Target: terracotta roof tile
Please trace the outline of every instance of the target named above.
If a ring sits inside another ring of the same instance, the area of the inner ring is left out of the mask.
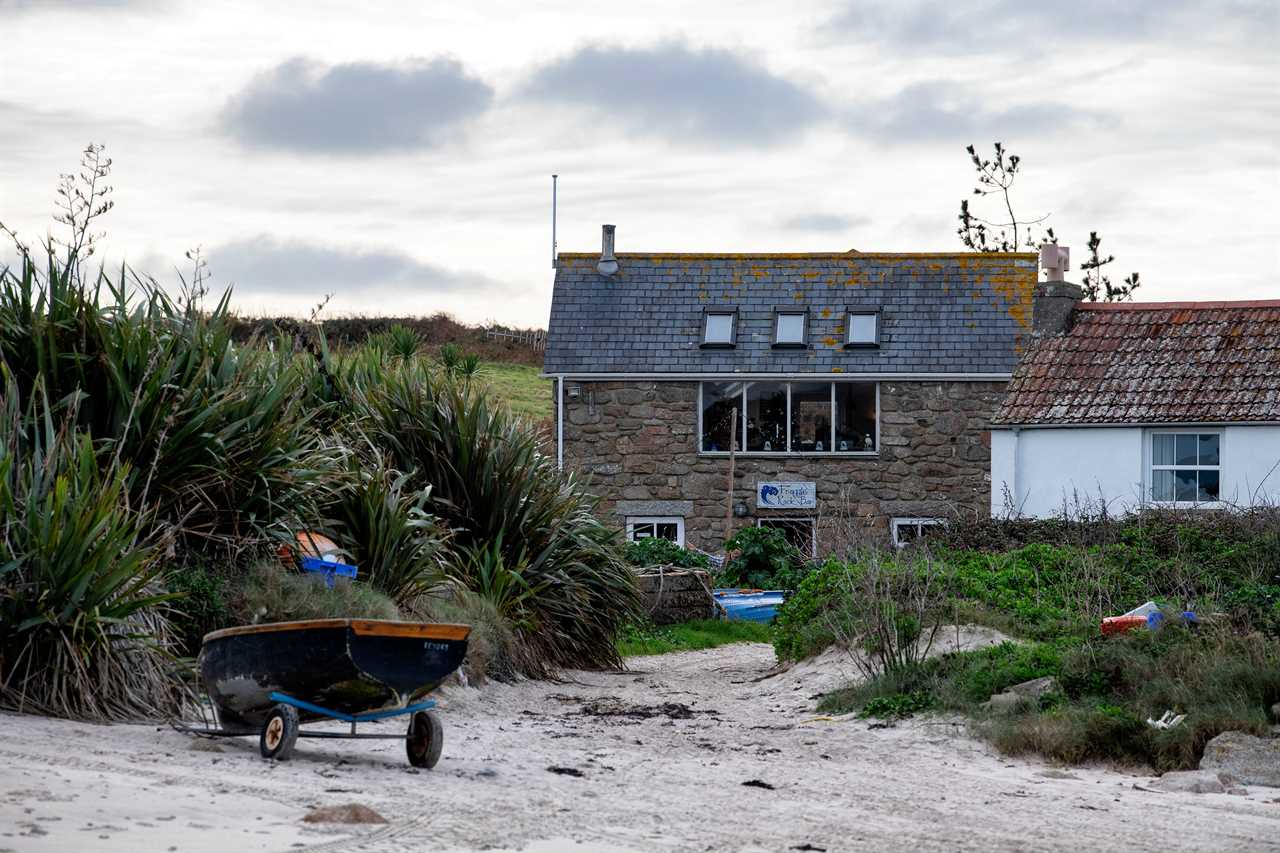
[[[1214,423],[1280,421],[1280,301],[1243,302],[1080,304],[1071,331],[1034,342],[1016,367],[1006,397],[993,422],[1008,425],[1155,423]]]

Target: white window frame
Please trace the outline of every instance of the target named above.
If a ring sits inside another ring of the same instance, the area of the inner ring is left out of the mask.
[[[817,543],[816,534],[817,526],[815,517],[811,516],[767,516],[756,518],[756,528],[765,527],[767,522],[778,523],[789,523],[808,522],[810,526],[810,545],[806,555],[815,560],[817,553]]]
[[[673,542],[680,547],[685,547],[685,518],[677,516],[627,516],[626,521],[626,538],[628,543],[640,541],[634,538],[634,530],[636,526],[647,525],[670,524],[675,524],[677,531],[677,539]]]
[[[846,313],[846,327],[844,348],[849,349],[875,349],[880,346],[882,317],[880,309],[849,309]],[[853,333],[853,318],[858,316],[868,316],[873,318],[874,326],[874,338],[869,341],[854,341],[852,337]]]
[[[740,447],[745,448],[745,440],[747,419],[746,392],[748,385],[760,382],[781,382],[787,387],[786,424],[786,435],[783,449],[771,451],[750,451],[743,449],[735,452],[735,456],[791,457],[877,458],[880,454],[881,442],[881,383],[877,381],[860,380],[851,378],[832,380],[824,376],[815,376],[811,379],[790,377],[786,378],[759,377],[748,380],[738,380],[728,374],[723,380],[710,379],[698,381],[698,406],[696,442],[698,454],[706,456],[729,456],[729,450],[711,451],[703,449],[703,433],[705,404],[703,387],[709,382],[741,381],[743,388],[737,395],[740,399],[737,438]],[[831,385],[831,413],[830,446],[821,451],[791,451],[791,384],[825,383]],[[842,383],[875,385],[875,449],[837,451],[835,438],[836,418],[836,385]]]
[[[1189,427],[1148,429],[1143,448],[1144,476],[1144,490],[1146,499],[1151,505],[1172,508],[1214,508],[1222,505],[1223,477],[1223,462],[1226,452],[1226,430],[1220,427],[1209,427],[1187,426]],[[1158,470],[1208,470],[1217,471],[1219,476],[1219,498],[1215,500],[1199,501],[1157,500],[1154,496],[1154,472]],[[1155,439],[1156,435],[1193,435],[1197,436],[1204,435],[1216,435],[1218,439],[1218,465],[1202,465],[1198,463],[1194,465],[1180,465],[1176,463],[1168,465],[1156,465],[1154,458]]]
[[[917,541],[923,537],[923,527],[947,526],[947,520],[942,518],[922,517],[893,517],[890,523],[891,540],[894,547],[899,548],[905,547],[909,542],[901,540],[899,533],[901,527],[916,527]]]

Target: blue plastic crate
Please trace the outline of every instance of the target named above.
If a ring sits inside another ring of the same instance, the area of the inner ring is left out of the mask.
[[[309,556],[303,556],[300,561],[301,568],[307,573],[324,574],[327,587],[334,588],[336,577],[343,577],[355,580],[358,571],[357,567],[337,562],[332,562]]]

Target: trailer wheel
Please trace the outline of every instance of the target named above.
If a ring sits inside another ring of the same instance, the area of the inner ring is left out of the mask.
[[[263,725],[260,736],[260,753],[265,759],[288,760],[291,754],[298,736],[299,722],[297,710],[292,706],[281,703],[274,706]]]
[[[411,718],[406,739],[406,750],[409,763],[415,767],[432,768],[437,764],[440,757],[443,743],[443,732],[442,725],[437,715],[429,711],[420,711],[413,714]]]

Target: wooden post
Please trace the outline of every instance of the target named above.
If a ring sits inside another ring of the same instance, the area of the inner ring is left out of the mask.
[[[732,411],[732,417],[730,435],[729,460],[727,491],[727,507],[725,537],[726,541],[731,538],[733,522],[734,490],[734,477],[738,413],[736,406]]]

